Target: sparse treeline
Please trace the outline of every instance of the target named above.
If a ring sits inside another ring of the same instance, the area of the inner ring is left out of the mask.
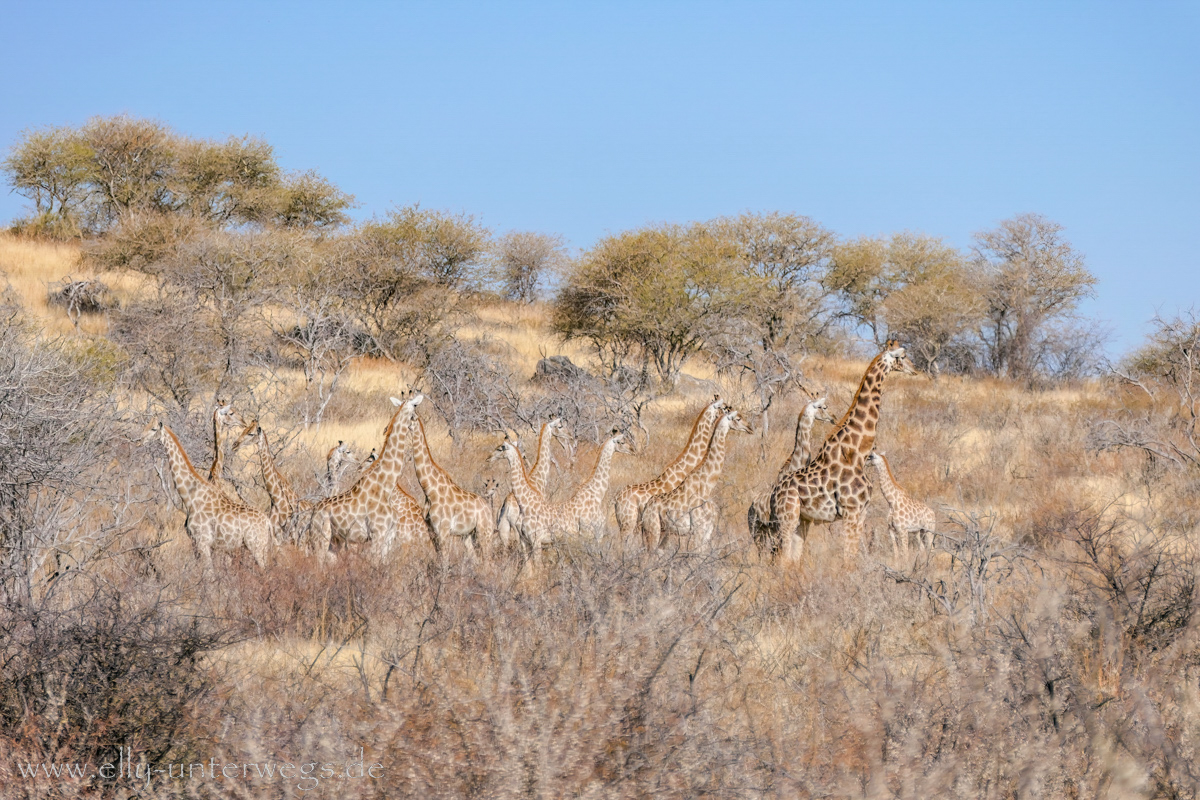
[[[263,375],[286,365],[302,370],[306,387],[296,410],[305,424],[319,422],[352,359],[368,354],[412,364],[438,409],[455,428],[494,429],[525,425],[552,406],[599,436],[609,417],[636,428],[644,404],[672,388],[688,360],[705,360],[719,372],[748,383],[764,421],[777,393],[802,380],[805,353],[845,351],[856,338],[903,340],[918,368],[931,372],[990,374],[1028,383],[1096,374],[1101,366],[1104,332],[1077,312],[1097,282],[1057,223],[1036,214],[1019,214],[975,235],[969,252],[918,232],[845,239],[804,215],[754,212],[688,224],[656,224],[607,236],[572,258],[558,235],[519,231],[496,235],[471,215],[407,206],[353,225],[347,215],[354,199],[316,172],[287,174],[278,166],[269,143],[249,137],[212,141],[187,137],[155,121],[120,116],[93,119],[82,126],[29,130],[12,146],[2,166],[9,185],[33,203],[33,214],[11,224],[16,233],[84,240],[84,263],[96,271],[127,270],[149,275],[153,288],[117,303],[95,281],[71,295],[109,309],[108,340],[97,345],[125,383],[186,414],[215,392],[238,394],[263,385]],[[475,306],[490,295],[525,302],[548,299],[553,328],[563,339],[585,345],[594,357],[590,370],[557,371],[563,390],[553,397],[519,398],[490,341],[459,337]],[[596,402],[576,409],[582,381]],[[1162,320],[1163,336],[1186,322]],[[1126,373],[1146,361],[1134,357]]]
[[[33,201],[33,215],[14,221],[12,229],[42,236],[89,238],[89,260],[98,267],[137,269],[194,292],[206,278],[238,282],[236,294],[254,306],[269,298],[291,308],[299,329],[286,338],[311,357],[346,339],[396,358],[418,338],[433,339],[451,330],[444,319],[460,311],[463,295],[489,290],[526,303],[539,298],[552,283],[555,327],[566,338],[587,341],[609,374],[625,366],[673,384],[686,360],[703,353],[724,369],[752,375],[767,388],[795,371],[792,363],[803,351],[836,349],[851,334],[865,333],[877,344],[894,335],[908,342],[920,367],[933,371],[984,372],[1025,381],[1081,375],[1096,367],[1103,335],[1075,313],[1079,301],[1091,295],[1095,279],[1056,223],[1035,214],[1018,215],[977,236],[966,254],[934,237],[913,233],[845,240],[805,216],[754,212],[685,225],[652,225],[606,237],[571,260],[558,236],[516,231],[497,237],[470,216],[409,207],[352,227],[346,215],[354,199],[314,171],[288,175],[277,165],[271,145],[249,136],[212,142],[184,136],[154,121],[123,116],[93,119],[81,127],[27,130],[2,164],[12,189]],[[240,261],[246,272],[240,280],[215,262]],[[208,308],[229,324],[228,308]],[[229,349],[232,330],[217,331]]]

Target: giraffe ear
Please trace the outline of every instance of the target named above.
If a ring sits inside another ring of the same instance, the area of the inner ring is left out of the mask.
[[[397,407],[403,405],[403,401],[393,396],[389,398],[392,404]]]

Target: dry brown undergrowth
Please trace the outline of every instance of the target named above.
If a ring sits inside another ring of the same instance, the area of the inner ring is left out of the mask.
[[[121,796],[114,785],[19,780],[17,760],[108,758],[113,736],[165,762],[343,761],[358,747],[385,766],[381,778],[327,783],[326,797],[1195,797],[1198,714],[1195,604],[1197,497],[1195,479],[1129,451],[1096,452],[1087,446],[1092,423],[1126,404],[1124,390],[1098,382],[1047,391],[1026,391],[999,380],[889,378],[879,439],[903,486],[938,509],[942,537],[933,558],[896,564],[881,543],[850,568],[841,564],[838,526],[818,529],[804,565],[787,569],[760,563],[744,530],[744,508],[785,457],[800,396],[776,405],[770,438],[742,437],[732,446],[718,494],[724,529],[708,551],[645,553],[609,533],[598,542],[565,543],[535,570],[504,554],[487,561],[438,560],[427,542],[412,543],[381,565],[350,554],[331,568],[286,551],[264,573],[238,558],[216,583],[197,577],[178,511],[164,498],[151,451],[117,446],[111,474],[129,481],[130,507],[142,515],[87,571],[58,577],[54,597],[5,611],[0,629],[0,774],[7,796]],[[414,377],[404,366],[363,358],[351,368],[322,428],[300,432],[280,450],[281,465],[302,491],[315,491],[324,451],[339,438],[353,443],[361,455],[377,444],[393,395]],[[645,478],[674,456],[713,384],[705,373],[649,408],[647,452],[614,460],[613,487]],[[104,318],[86,316],[78,335],[38,287],[71,273],[70,250],[41,251],[0,236],[0,262],[26,308],[71,340],[103,331]],[[511,344],[513,371],[527,379],[541,347],[555,347],[534,306],[481,309],[471,329]],[[430,441],[439,461],[471,489],[496,472],[484,462],[495,436],[449,435],[439,419],[429,418]],[[155,781],[144,797],[290,797],[284,781]],[[835,411],[848,403],[864,364],[814,358],[804,366],[811,384],[825,387]],[[235,455],[233,477],[248,499],[263,507],[256,463]],[[583,444],[552,487],[561,496],[583,477],[595,450]],[[138,284],[120,275],[107,277],[118,296],[128,297]],[[745,400],[741,386],[719,385],[734,403]],[[877,500],[868,524],[882,532],[883,512]]]

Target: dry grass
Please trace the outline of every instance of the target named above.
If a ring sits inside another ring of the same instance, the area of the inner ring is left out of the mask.
[[[535,568],[503,553],[490,560],[438,559],[428,542],[411,542],[381,565],[349,552],[333,566],[284,550],[264,573],[237,559],[216,583],[199,580],[179,512],[163,500],[150,455],[138,450],[122,468],[141,475],[145,518],[122,546],[154,546],[148,558],[120,557],[104,568],[106,579],[139,593],[174,588],[197,616],[238,625],[241,640],[202,661],[219,685],[217,711],[195,714],[181,750],[245,760],[300,758],[335,762],[360,745],[386,765],[382,779],[335,783],[340,797],[1196,797],[1200,712],[1198,641],[1191,613],[1198,511],[1194,481],[1150,470],[1136,454],[1088,450],[1090,422],[1124,402],[1111,387],[1096,383],[1032,392],[998,380],[890,376],[878,438],[903,486],[937,509],[945,541],[932,558],[897,564],[882,543],[852,566],[841,563],[840,525],[817,529],[801,566],[761,564],[745,532],[745,510],[790,450],[799,395],[776,403],[769,437],[734,435],[717,497],[722,523],[711,549],[643,553],[609,531],[599,541],[564,543]],[[338,439],[352,443],[360,456],[379,445],[396,395],[418,378],[407,366],[364,357],[354,364],[320,429],[261,410],[273,429],[295,433],[279,453],[282,468],[303,492],[316,492],[325,453]],[[716,378],[704,367],[688,365],[689,379],[647,409],[648,452],[614,459],[612,489],[651,477],[678,453]],[[481,308],[467,333],[504,342],[507,363],[522,390],[539,357],[564,353],[585,364],[586,353],[560,345],[545,325],[545,307],[501,304]],[[0,259],[27,308],[51,321],[42,286],[70,271],[70,248],[35,245],[0,238]],[[427,408],[422,410],[433,455],[468,490],[506,472],[487,460],[497,435],[455,435]],[[835,414],[849,402],[866,363],[814,358],[805,364],[809,385],[824,386]],[[282,783],[246,783],[228,791],[162,781],[147,796],[280,796]],[[551,484],[558,498],[587,477],[596,448],[584,445]],[[233,457],[237,485],[262,508],[265,496],[253,486],[258,461]],[[881,534],[886,510],[877,498],[867,524]],[[725,397],[743,398],[747,387],[724,383]],[[134,286],[132,278],[109,275],[110,285]],[[421,498],[410,470],[404,485]]]

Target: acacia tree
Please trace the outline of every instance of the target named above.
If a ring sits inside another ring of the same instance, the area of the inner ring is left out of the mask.
[[[974,237],[973,262],[981,274],[980,289],[985,306],[985,319],[980,333],[987,365],[996,374],[1024,380],[1032,378],[1042,370],[1055,344],[1055,326],[1072,321],[1079,302],[1094,295],[1095,278],[1086,266],[1084,258],[1062,235],[1062,226],[1038,214],[1023,214],[1004,221],[995,229],[978,233]]]
[[[252,137],[231,137],[221,142],[186,137],[156,121],[123,116],[93,118],[80,128],[49,128],[24,132],[0,166],[13,189],[34,202],[35,220],[18,221],[19,228],[58,235],[108,232],[132,215],[156,214],[185,216],[216,227],[234,227],[248,224],[323,230],[343,224],[354,199],[313,172],[285,175],[277,165],[271,145]]]
[[[34,202],[35,219],[31,221],[38,230],[60,238],[77,235],[80,231],[79,211],[89,192],[87,185],[90,173],[90,150],[77,131],[64,127],[51,127],[23,132],[21,145],[13,148],[0,165],[14,191]]]
[[[831,292],[823,283],[835,239],[834,234],[809,218],[801,215],[772,212],[763,214],[746,213],[733,217],[719,218],[703,225],[705,230],[727,242],[733,249],[736,268],[741,279],[753,288],[758,301],[744,309],[744,315],[758,329],[762,348],[776,352],[793,351],[823,335],[834,319],[830,304]]]
[[[704,348],[722,330],[727,321],[742,314],[758,287],[743,280],[738,268],[738,252],[730,240],[703,226],[683,227],[664,224],[606,237],[577,261],[556,301],[553,325],[565,339],[582,339],[590,342],[608,375],[624,367],[631,356],[653,365],[661,380],[673,385],[685,360]]]
[[[327,267],[337,275],[338,292],[364,335],[370,338],[374,351],[391,359],[406,357],[423,363],[452,333],[463,315],[464,298],[462,290],[476,284],[487,244],[487,231],[469,218],[413,207],[396,210],[383,219],[374,219],[359,226],[356,230],[331,242],[335,252]]]
[[[547,275],[559,271],[566,261],[565,246],[562,237],[534,232],[514,231],[497,238],[494,247],[494,261],[498,279],[507,298],[526,303],[534,302]]]

